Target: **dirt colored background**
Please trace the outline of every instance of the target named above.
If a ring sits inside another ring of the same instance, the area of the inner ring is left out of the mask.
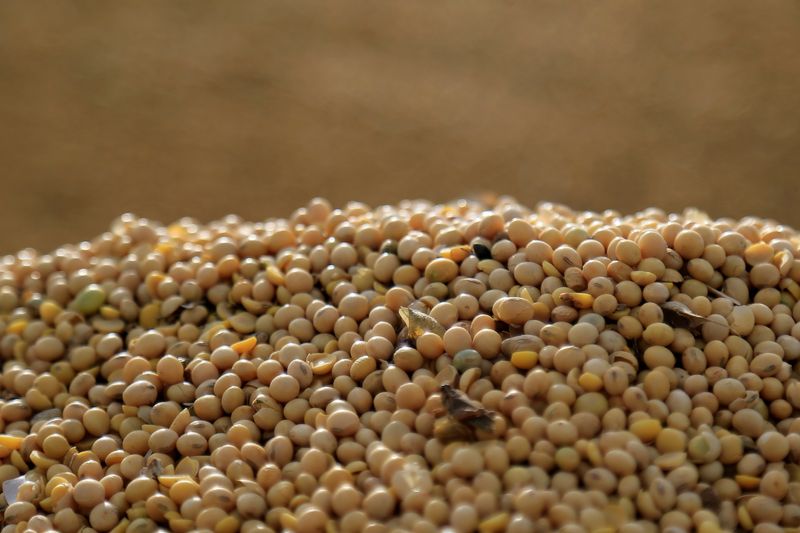
[[[1,2],[0,11],[0,254],[31,245],[44,249],[89,238],[106,229],[112,218],[127,210],[167,222],[187,214],[206,220],[234,211],[252,220],[286,214],[314,195],[325,195],[339,205],[351,198],[379,204],[410,196],[440,200],[488,189],[513,194],[530,205],[546,198],[584,208],[633,210],[654,204],[671,210],[694,204],[719,216],[765,215],[800,227],[797,186],[800,164],[800,3],[782,2],[530,2],[463,0],[205,2],[184,0],[169,2]]]

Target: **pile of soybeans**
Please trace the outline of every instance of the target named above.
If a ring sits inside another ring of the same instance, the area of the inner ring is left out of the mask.
[[[688,532],[800,530],[800,367],[800,236],[790,228],[759,218],[713,220],[695,209],[672,215],[653,208],[634,214],[580,212],[549,203],[531,210],[506,197],[485,203],[463,200],[441,205],[416,200],[373,209],[356,201],[338,209],[317,198],[288,218],[251,223],[232,215],[206,225],[186,218],[167,226],[125,214],[96,239],[43,254],[28,249],[0,260],[0,466],[2,533],[58,531],[369,532]]]

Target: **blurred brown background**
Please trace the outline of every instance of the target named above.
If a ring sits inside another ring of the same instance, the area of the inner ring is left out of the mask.
[[[800,227],[797,188],[800,158],[800,4],[791,2],[522,2],[477,0],[344,2],[211,2],[189,0],[170,2],[1,2],[0,18],[0,254],[31,246],[45,249],[94,237],[120,212],[131,211],[166,222],[187,214],[208,220],[233,211],[253,220],[288,213],[314,195],[324,195],[339,205],[352,198],[379,204],[410,196],[442,200],[487,189],[513,194],[530,205],[548,198],[581,208],[635,210],[654,204],[672,210],[695,204],[718,216],[765,215]]]

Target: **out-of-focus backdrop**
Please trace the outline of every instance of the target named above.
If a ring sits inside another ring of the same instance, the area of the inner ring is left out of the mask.
[[[114,216],[129,211],[167,222],[188,214],[206,221],[234,211],[251,220],[286,214],[318,194],[340,205],[352,198],[378,205],[409,196],[442,200],[487,190],[513,194],[528,205],[551,199],[584,209],[633,211],[653,204],[673,211],[692,204],[719,216],[762,215],[800,227],[800,4],[780,1],[686,2],[537,2],[446,0],[214,2],[181,0],[172,2],[1,2],[0,16],[0,254],[30,246],[45,249],[90,238],[105,230]]]

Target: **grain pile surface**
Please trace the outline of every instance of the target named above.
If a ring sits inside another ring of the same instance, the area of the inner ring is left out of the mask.
[[[549,203],[532,210],[506,197],[486,203],[463,200],[440,206],[416,200],[375,208],[353,202],[338,210],[316,198],[288,219],[251,223],[232,216],[204,225],[185,218],[167,227],[126,214],[94,240],[42,254],[26,249],[0,263],[0,468],[3,533],[35,531],[389,532],[519,532],[782,531],[800,528],[800,382],[795,364],[800,354],[800,235],[769,219],[713,220],[695,210],[670,215],[653,208],[633,215],[579,212]]]

